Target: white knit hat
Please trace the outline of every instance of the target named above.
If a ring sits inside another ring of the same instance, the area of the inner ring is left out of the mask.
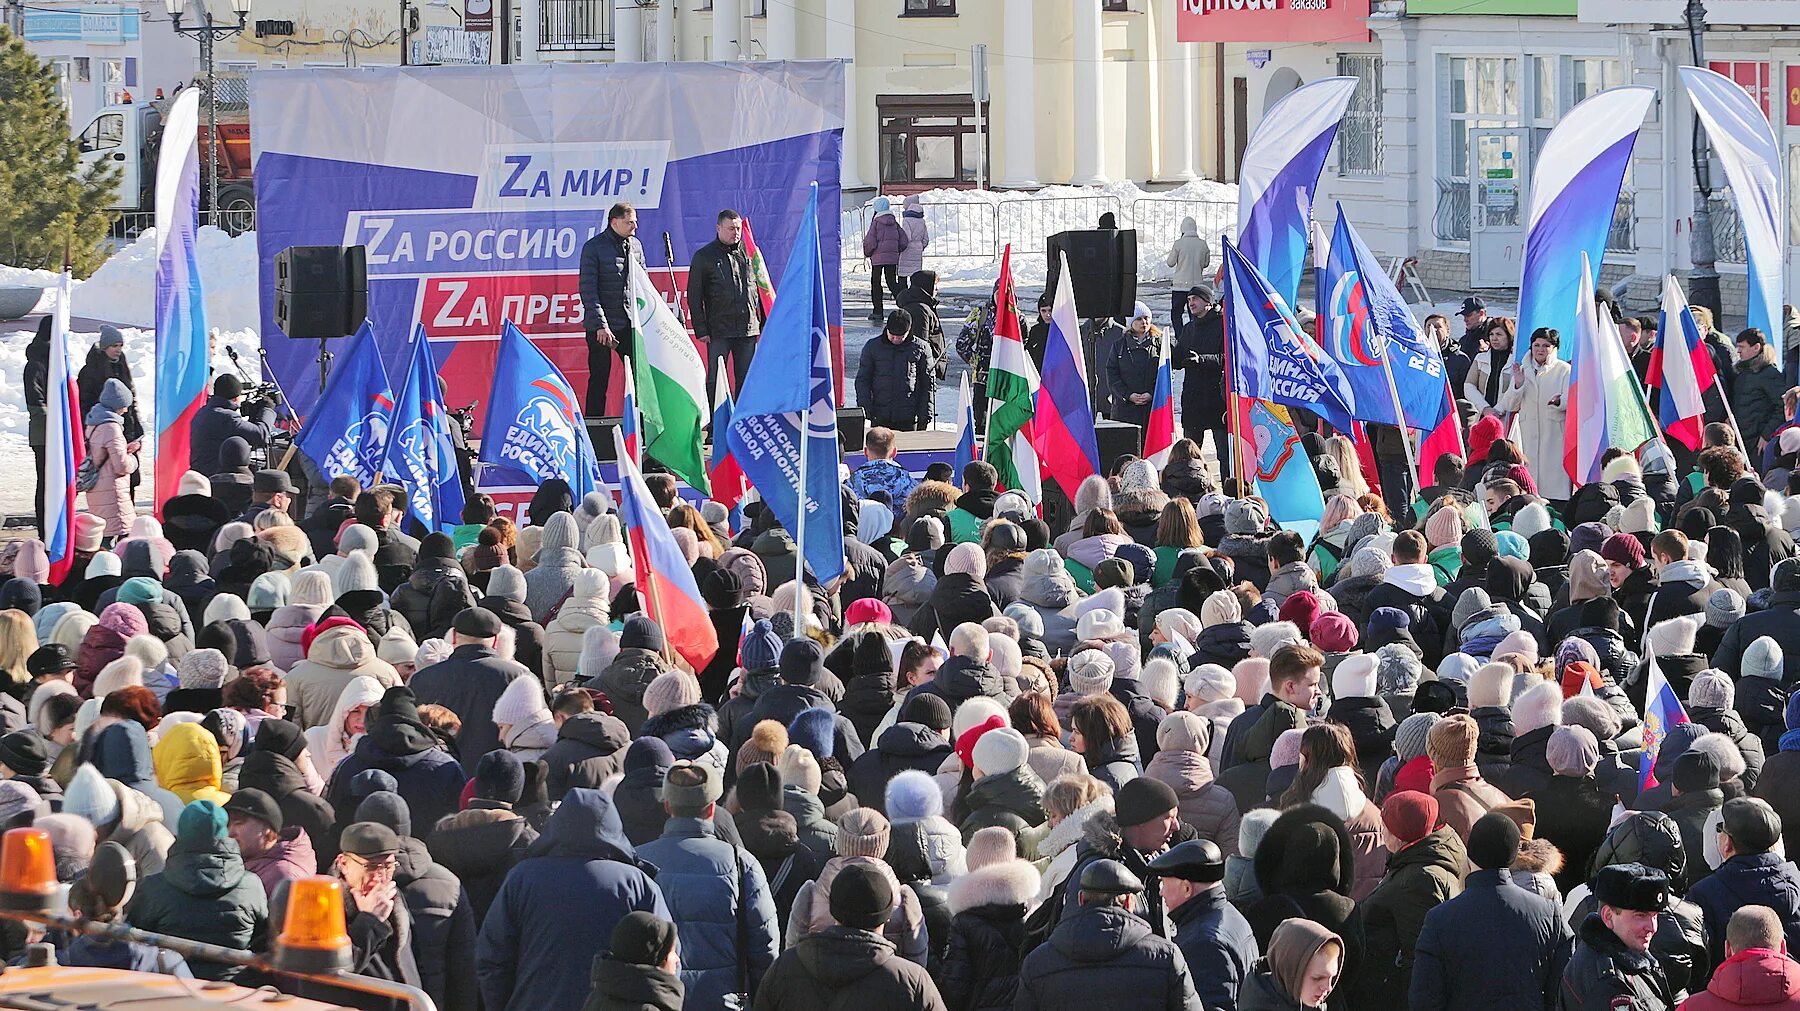
[[[777,763],[777,769],[785,785],[797,786],[811,794],[817,795],[821,786],[821,772],[816,760],[808,750],[799,745],[789,744]]]
[[[1480,667],[1480,663],[1476,658],[1460,652],[1445,655],[1436,672],[1439,680],[1465,683],[1469,682]]]
[[[1078,620],[1076,632],[1078,641],[1115,639],[1124,632],[1124,624],[1122,618],[1113,611],[1103,608],[1098,608],[1082,614]]]
[[[658,675],[644,690],[642,703],[649,716],[656,716],[681,708],[694,705],[701,701],[701,692],[698,682],[694,676],[682,671],[671,670]]]
[[[1512,710],[1515,736],[1522,735],[1541,728],[1561,723],[1562,690],[1559,684],[1546,681],[1531,685],[1513,701]]]
[[[1697,616],[1681,616],[1668,619],[1651,626],[1648,632],[1649,645],[1653,656],[1668,656],[1694,653],[1699,622]]]
[[[413,661],[415,668],[421,670],[447,659],[453,651],[453,646],[444,638],[430,638],[420,643],[415,653]]]
[[[605,625],[594,625],[584,630],[576,677],[581,680],[587,680],[598,676],[618,656],[619,648],[618,635]]]
[[[211,648],[192,649],[177,662],[177,673],[181,689],[217,689],[222,687],[229,669],[226,659],[221,651]]]
[[[1029,745],[1019,732],[1010,728],[1001,728],[984,733],[976,742],[972,753],[976,770],[984,776],[1013,772],[1025,764],[1029,754]]]
[[[1378,663],[1377,658],[1372,654],[1357,653],[1344,657],[1333,671],[1331,682],[1334,699],[1357,698],[1373,698],[1376,694]]]
[[[1229,670],[1218,664],[1202,664],[1191,671],[1184,682],[1185,694],[1190,698],[1198,698],[1205,702],[1213,702],[1232,697],[1236,691],[1236,678]]]
[[[536,675],[524,674],[516,677],[510,682],[494,705],[492,719],[495,724],[517,727],[527,726],[551,718],[542,685]]]
[[[1717,669],[1706,669],[1695,675],[1690,685],[1687,701],[1689,708],[1709,708],[1730,709],[1734,706],[1735,687],[1729,677]]]
[[[398,665],[404,663],[417,664],[419,649],[412,636],[404,627],[396,624],[375,644],[377,658],[392,665]]]
[[[501,565],[489,571],[486,595],[505,599],[517,603],[523,603],[526,595],[526,585],[523,574],[517,567],[510,565]]]
[[[154,670],[163,666],[169,660],[169,653],[166,643],[151,634],[146,633],[132,636],[126,643],[123,655],[133,657],[140,661],[144,671]]]
[[[1250,656],[1269,658],[1285,644],[1305,642],[1304,638],[1295,623],[1286,621],[1268,622],[1251,630],[1250,638]]]
[[[1071,690],[1079,695],[1088,696],[1106,693],[1110,687],[1114,674],[1114,664],[1112,658],[1100,650],[1088,649],[1078,653],[1069,659],[1067,669]]]
[[[94,700],[102,700],[114,691],[126,687],[143,685],[144,666],[136,657],[126,655],[104,666],[93,684],[91,695]]]

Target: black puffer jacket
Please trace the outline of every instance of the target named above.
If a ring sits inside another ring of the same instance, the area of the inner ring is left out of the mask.
[[[1178,331],[1171,355],[1173,368],[1187,370],[1181,401],[1183,427],[1190,432],[1200,432],[1203,428],[1222,425],[1226,410],[1223,363],[1224,349],[1223,313],[1211,309],[1204,316],[1190,318]]]
[[[539,834],[506,803],[476,799],[467,809],[441,819],[426,841],[435,862],[457,876],[468,894],[478,930],[508,871],[525,856],[527,847]]]
[[[1027,764],[1008,772],[984,776],[970,784],[966,793],[959,800],[957,813],[968,812],[961,820],[960,829],[965,843],[981,828],[997,825],[1008,828],[1015,836],[1027,828],[1043,824],[1046,815],[1041,802],[1045,786]]]
[[[1478,726],[1476,763],[1483,779],[1491,783],[1500,783],[1511,763],[1511,747],[1515,734],[1509,707],[1485,706],[1474,709],[1469,713]]]
[[[896,308],[906,311],[911,319],[910,336],[924,343],[930,351],[933,363],[940,379],[947,364],[947,353],[944,331],[938,311],[937,276],[936,271],[920,270],[912,273],[908,279],[909,286],[894,299]]]
[[[759,334],[762,320],[753,268],[741,243],[730,245],[716,239],[696,251],[691,259],[687,287],[690,317],[695,336],[703,340],[711,338],[740,338]]]
[[[1741,777],[1746,788],[1753,791],[1766,761],[1766,753],[1760,738],[1750,733],[1742,717],[1733,710],[1710,707],[1696,707],[1689,711],[1689,720],[1704,727],[1710,732],[1724,733],[1737,745],[1747,768]]]
[[[439,1007],[451,1011],[474,1011],[479,1005],[475,971],[475,940],[478,924],[471,904],[457,875],[434,862],[425,843],[409,836],[403,838],[393,879],[400,889],[412,921],[411,946],[421,979],[421,986]]]
[[[1013,1008],[1026,932],[1024,922],[1027,909],[1034,903],[1037,883],[1031,867],[1019,861],[1008,861],[977,869],[951,883],[948,893],[948,908],[952,916],[947,952],[939,982],[945,1004],[955,1011],[996,1011]]]
[[[421,557],[406,582],[394,590],[390,596],[390,608],[406,619],[417,641],[429,638],[446,638],[456,614],[476,604],[462,568],[454,559]]]
[[[885,813],[885,786],[894,776],[903,771],[914,770],[934,776],[952,752],[952,746],[945,736],[921,724],[899,721],[881,733],[874,746],[851,764],[847,774],[848,789],[863,806]]]
[[[1190,669],[1207,663],[1216,664],[1230,669],[1236,664],[1249,656],[1251,627],[1246,621],[1223,622],[1203,628],[1195,643],[1195,651],[1189,658]]]
[[[635,237],[621,237],[608,225],[584,244],[580,259],[579,286],[584,308],[584,326],[593,332],[605,326],[622,338],[633,329],[625,297],[631,259],[643,260],[642,246]]]
[[[1671,906],[1658,920],[1651,946],[1673,990],[1695,992],[1703,989],[1713,970],[1701,908],[1679,895],[1689,861],[1677,822],[1661,812],[1634,812],[1613,827],[1593,855],[1592,866],[1583,873],[1589,877],[1602,867],[1635,862],[1664,872],[1674,884]],[[1579,924],[1588,914],[1597,911],[1599,904],[1591,892],[1576,909],[1571,922]]]
[[[932,680],[916,686],[907,693],[907,700],[922,694],[934,694],[943,698],[953,712],[964,702],[973,697],[984,696],[993,699],[1003,706],[1010,703],[1010,694],[1001,677],[989,663],[962,656],[953,656],[940,667]]]
[[[928,427],[934,416],[932,398],[934,390],[932,353],[924,342],[912,337],[896,345],[884,336],[879,335],[866,343],[861,353],[855,377],[857,402],[865,411],[872,425],[877,422],[904,430],[921,430]]]
[[[578,787],[596,789],[608,778],[622,769],[625,751],[631,740],[630,733],[621,721],[608,714],[590,712],[577,714],[568,718],[558,732],[558,738],[543,758],[548,770],[547,785],[550,799],[559,802],[569,789]]]

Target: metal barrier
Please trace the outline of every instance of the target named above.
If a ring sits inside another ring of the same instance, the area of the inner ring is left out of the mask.
[[[1103,214],[1111,213],[1116,218],[1122,218],[1124,209],[1122,202],[1113,195],[1098,194],[1066,197],[1027,197],[1001,200],[996,208],[996,230],[999,247],[1011,243],[1015,255],[1039,255],[1047,253],[1047,236],[1067,230],[1094,229]],[[1127,222],[1119,221],[1119,228],[1130,227]]]
[[[219,228],[234,236],[256,229],[256,212],[253,208],[213,211],[200,212],[200,224]],[[123,212],[114,220],[108,234],[109,239],[120,244],[129,244],[145,231],[154,227],[155,212],[140,211],[136,212]]]
[[[1198,236],[1214,247],[1221,235],[1236,237],[1238,208],[1235,202],[1159,197],[1138,198],[1131,202],[1128,227],[1136,228],[1140,271],[1147,258],[1155,263],[1181,236],[1180,225],[1185,218],[1192,217],[1196,222]],[[1222,255],[1222,251],[1215,249],[1215,256]]]

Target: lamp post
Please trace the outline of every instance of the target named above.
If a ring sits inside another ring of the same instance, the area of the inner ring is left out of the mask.
[[[243,33],[252,0],[231,0],[231,6],[236,16],[236,23],[216,23],[204,0],[199,1],[200,23],[184,26],[182,20],[188,0],[163,0],[172,20],[172,28],[179,35],[199,37],[206,78],[208,182],[207,191],[207,207],[216,212],[218,187],[218,149],[216,76],[214,52],[216,41]]]
[[[1692,303],[1710,308],[1717,325],[1722,327],[1720,281],[1716,268],[1715,238],[1711,222],[1710,199],[1712,192],[1708,139],[1696,113],[1692,126],[1692,158],[1696,189],[1694,214],[1690,237],[1690,258],[1692,262],[1688,292]],[[1705,0],[1688,0],[1685,10],[1685,25],[1689,34],[1692,65],[1704,68]]]

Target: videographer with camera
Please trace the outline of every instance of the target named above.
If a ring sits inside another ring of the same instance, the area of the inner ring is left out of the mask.
[[[206,474],[221,471],[220,450],[226,440],[235,436],[243,439],[252,449],[267,449],[276,421],[274,405],[278,395],[258,387],[256,399],[245,402],[243,383],[237,376],[227,373],[215,377],[212,394],[194,418],[190,432],[190,469]]]

